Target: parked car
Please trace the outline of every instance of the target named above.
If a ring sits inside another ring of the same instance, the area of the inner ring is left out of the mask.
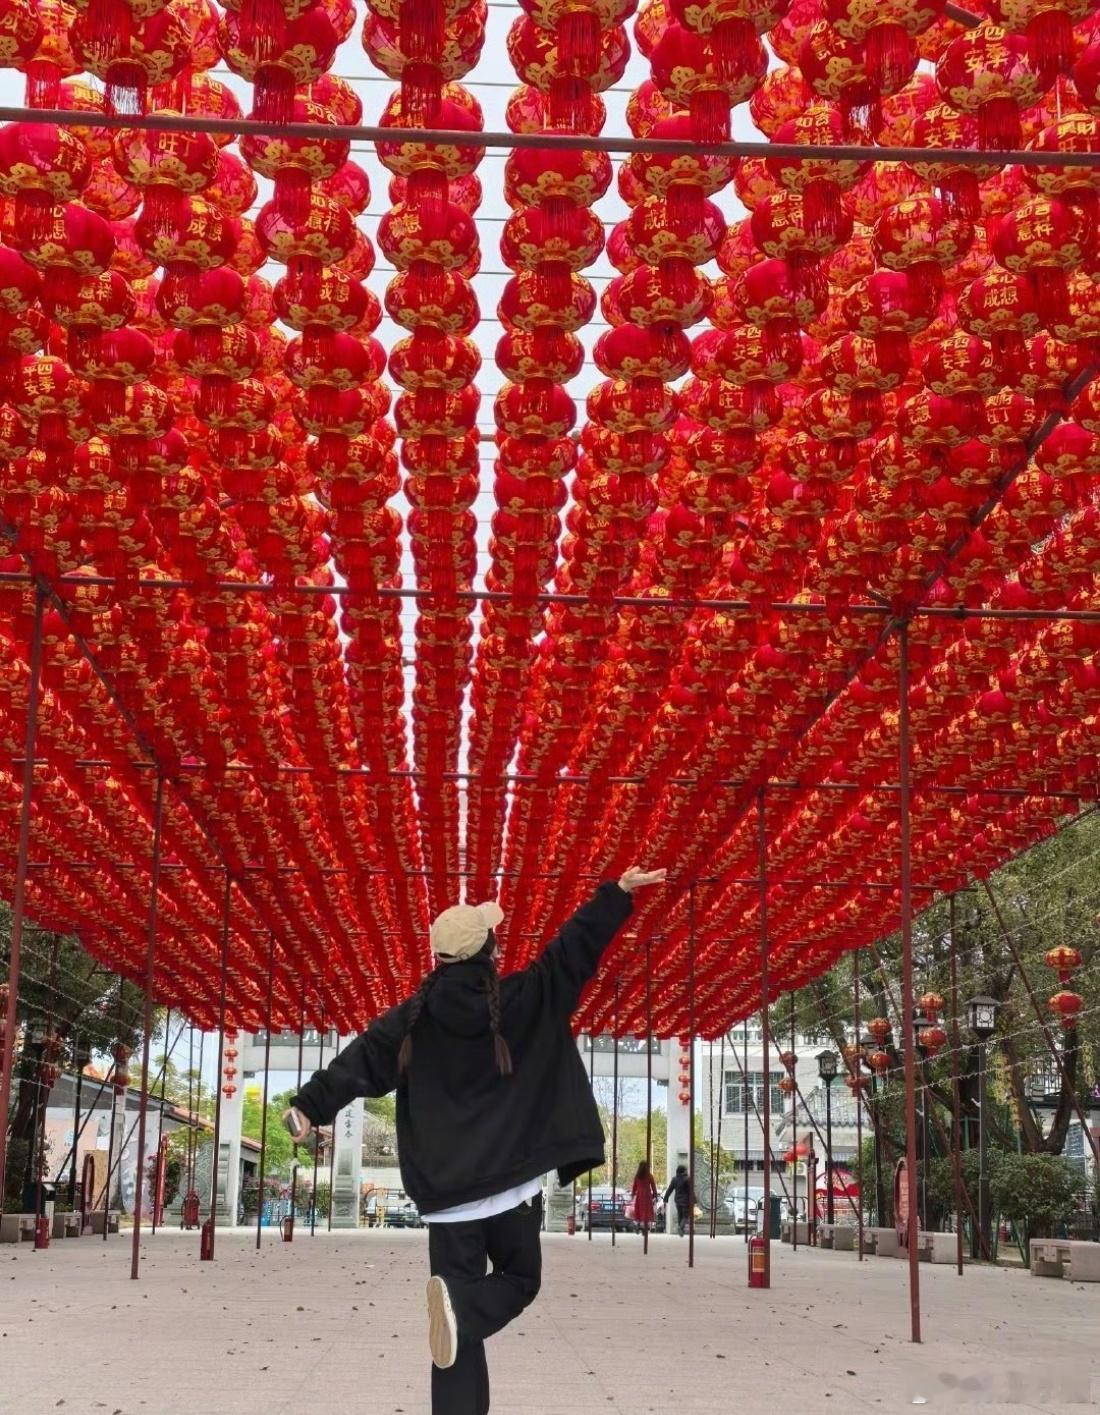
[[[611,1186],[597,1186],[592,1189],[590,1200],[587,1187],[579,1191],[580,1217],[580,1226],[586,1231],[610,1230],[614,1226],[620,1231],[628,1231],[632,1226],[625,1215],[629,1196],[624,1189],[613,1190]]]
[[[410,1228],[414,1229],[422,1227],[423,1223],[416,1206],[413,1201],[404,1195],[398,1195],[394,1201],[386,1206],[385,1215],[385,1225],[394,1228]]]

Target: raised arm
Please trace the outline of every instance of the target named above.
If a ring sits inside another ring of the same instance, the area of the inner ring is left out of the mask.
[[[315,1072],[291,1103],[314,1126],[331,1124],[340,1110],[356,1097],[379,1097],[395,1089],[398,1077],[397,1057],[404,1031],[403,1014],[407,1003],[402,1003],[377,1019],[323,1070]]]
[[[666,871],[644,872],[632,866],[617,883],[608,882],[600,886],[592,898],[569,919],[532,967],[531,972],[541,976],[554,1006],[568,1016],[576,1010],[584,987],[596,972],[604,952],[632,912],[632,893],[637,887],[663,882]]]

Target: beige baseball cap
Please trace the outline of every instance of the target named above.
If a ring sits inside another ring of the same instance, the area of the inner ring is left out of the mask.
[[[488,932],[501,924],[504,914],[498,903],[490,901],[478,905],[458,904],[443,910],[432,923],[430,930],[430,942],[433,953],[444,962],[462,961],[478,953],[485,944]]]

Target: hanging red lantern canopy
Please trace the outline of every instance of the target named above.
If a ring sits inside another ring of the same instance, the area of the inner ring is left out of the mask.
[[[462,80],[478,63],[484,42],[487,11],[485,0],[473,0],[457,9],[444,25],[433,22],[439,11],[415,10],[414,24],[407,30],[404,21],[384,17],[378,5],[368,12],[362,35],[363,48],[374,65],[400,85],[403,110],[415,125],[422,128],[436,125],[443,90],[446,84]]]
[[[405,180],[406,185],[400,200],[415,206],[425,202],[440,203],[452,198],[449,185],[473,174],[482,160],[484,149],[477,146],[439,145],[401,138],[399,130],[418,126],[403,112],[400,92],[389,98],[380,120],[380,126],[395,129],[393,140],[377,143],[378,158],[389,172]],[[461,85],[447,84],[442,91],[436,125],[452,132],[479,132],[484,123],[480,106]]]
[[[534,379],[547,379],[557,383],[566,383],[580,374],[584,361],[584,347],[574,334],[546,329],[531,334],[520,331],[508,331],[498,342],[495,355],[497,366],[510,382],[527,382]]]
[[[202,194],[207,202],[228,217],[241,218],[254,204],[258,195],[258,185],[251,171],[234,153],[222,149],[218,151],[214,177]]]
[[[1034,62],[1026,39],[994,25],[984,24],[955,38],[940,57],[936,66],[936,80],[944,100],[959,112],[977,118],[979,145],[984,149],[1015,149],[1021,144],[1021,113],[1041,102],[1055,81],[1058,66],[1048,58]]]
[[[553,21],[548,25],[540,24],[529,14],[516,18],[508,33],[507,45],[510,62],[521,80],[544,94],[549,127],[575,131],[592,117],[591,95],[601,93],[617,84],[625,72],[631,48],[621,24],[606,17],[608,8],[577,4],[555,7],[544,17]]]
[[[1014,383],[1026,354],[1026,341],[1038,333],[1042,327],[1033,284],[1026,273],[1016,274],[1004,269],[994,268],[973,282],[960,294],[957,304],[957,315],[960,327],[988,342],[1001,368],[1005,382]]]
[[[988,0],[987,8],[992,22],[1015,34],[1024,36],[1030,61],[1037,69],[1052,65],[1068,73],[1075,56],[1074,28],[1090,19],[1094,12],[1087,0]]]
[[[311,187],[336,174],[344,165],[350,155],[350,142],[345,139],[328,139],[323,136],[325,127],[335,126],[335,119],[325,107],[307,98],[295,97],[291,106],[291,122],[310,125],[317,134],[307,139],[297,138],[243,136],[240,142],[241,156],[251,169],[274,182],[274,202],[281,216],[291,222],[299,222],[309,216]]]
[[[1089,266],[1095,257],[1096,234],[1092,217],[1079,206],[1056,197],[1037,196],[992,223],[990,241],[994,256],[1001,266],[1013,273],[1027,276],[1032,283],[1036,306],[1045,325],[1064,318],[1068,307],[1066,272]]]
[[[944,6],[943,0],[932,0],[916,5],[903,0],[887,0],[886,4],[868,8],[853,0],[826,0],[822,13],[842,40],[862,45],[865,49],[867,68],[876,87],[885,94],[896,93],[907,83],[915,67],[913,60],[917,39],[942,17]]]
[[[212,139],[203,133],[186,134],[123,129],[112,135],[112,154],[115,171],[144,194],[142,224],[160,234],[170,232],[184,223],[188,216],[186,197],[199,194],[211,184],[217,171],[218,150]]]
[[[18,228],[7,234],[7,241],[22,251],[24,258],[42,275],[42,300],[71,300],[83,277],[102,273],[109,265],[116,247],[110,224],[94,212],[70,202],[62,207],[51,207],[52,223],[39,240],[31,232]]]
[[[853,112],[871,110],[882,96],[902,90],[916,68],[919,58],[915,42],[902,32],[886,30],[887,37],[893,42],[879,49],[862,41],[846,40],[826,21],[822,20],[812,27],[804,41],[798,57],[798,66],[807,82],[818,96],[838,105],[849,128],[861,126],[853,118]],[[877,73],[873,66],[877,60],[881,70]]]
[[[654,48],[651,60],[653,80],[665,98],[679,109],[687,109],[694,138],[701,142],[727,141],[730,135],[730,109],[749,100],[765,78],[768,66],[766,53],[755,32],[742,34],[732,47],[691,31],[676,23],[669,23]]]
[[[1064,1030],[1071,1030],[1076,1028],[1078,1020],[1083,1004],[1083,1000],[1080,994],[1069,990],[1062,989],[1051,997],[1048,1004],[1053,1012],[1057,1014],[1060,1024]]]
[[[422,327],[449,334],[468,335],[476,328],[480,315],[477,300],[468,280],[452,271],[441,271],[426,262],[417,269],[399,272],[388,283],[385,297],[386,311],[397,324],[412,332]],[[429,291],[435,302],[429,299]]]
[[[974,226],[960,218],[949,216],[943,204],[933,196],[907,198],[895,204],[879,219],[874,232],[874,247],[880,262],[889,269],[908,272],[918,298],[933,301],[944,289],[944,269],[957,264],[969,250],[974,238]]]
[[[796,273],[823,260],[845,243],[852,233],[852,218],[843,212],[838,226],[830,231],[811,229],[804,197],[799,193],[783,190],[764,200],[751,216],[751,233],[761,252],[766,256],[787,261]]]
[[[774,139],[779,127],[788,120],[796,117],[814,102],[815,95],[798,68],[788,64],[771,70],[750,100],[749,108],[754,125],[770,139]]]
[[[982,184],[986,183],[1001,170],[999,164],[960,164],[947,160],[933,163],[914,161],[911,168],[923,181],[934,187],[948,215],[971,221],[977,220],[982,212]],[[977,120],[946,103],[934,102],[915,116],[909,137],[912,146],[942,149],[968,149],[977,145]]]
[[[334,61],[340,39],[330,17],[319,3],[289,11],[280,3],[265,7],[262,23],[245,13],[224,15],[219,32],[219,46],[230,70],[254,86],[252,117],[259,121],[285,123],[291,118],[296,90],[308,88],[323,79]],[[324,99],[314,91],[313,101],[324,104]]]
[[[1067,983],[1072,975],[1082,964],[1082,954],[1077,948],[1064,944],[1056,946],[1045,953],[1044,958],[1045,963],[1058,973],[1059,982],[1063,984]]]
[[[138,330],[124,326],[116,329],[99,330],[79,344],[79,353],[69,350],[69,363],[75,373],[88,380],[89,384],[85,406],[94,424],[98,427],[102,421],[115,415],[125,403],[125,388],[143,381],[151,371],[157,354],[152,340]]]
[[[786,188],[802,194],[804,214],[809,232],[836,238],[839,233],[850,229],[851,224],[843,203],[842,194],[852,188],[868,172],[870,164],[825,157],[816,160],[808,155],[802,160],[768,158],[767,168]],[[838,109],[829,104],[816,102],[804,112],[784,123],[775,135],[774,142],[810,147],[843,145],[847,136],[844,121]]]
[[[508,130],[515,133],[542,133],[550,128],[549,96],[524,83],[509,98],[505,114]],[[601,133],[606,121],[606,105],[601,97],[578,84],[572,97],[573,132],[596,134]]]
[[[180,10],[171,4],[140,13],[125,3],[111,7],[92,5],[78,12],[70,31],[73,51],[85,70],[104,82],[107,112],[114,114],[144,114],[149,90],[176,79],[192,59],[192,36]]]
[[[694,153],[670,155],[662,152],[634,153],[630,159],[630,170],[640,187],[652,195],[664,195],[680,208],[678,220],[690,220],[701,215],[703,197],[718,193],[731,182],[737,169],[737,159]],[[677,113],[655,123],[648,135],[654,139],[693,143],[699,141],[691,116],[686,113]],[[615,263],[612,238],[608,239],[608,256]]]

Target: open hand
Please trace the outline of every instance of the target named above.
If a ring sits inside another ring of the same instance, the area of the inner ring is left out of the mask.
[[[621,889],[628,893],[632,893],[635,889],[664,882],[667,874],[667,869],[646,871],[637,866],[630,866],[618,882]]]
[[[303,1144],[308,1138],[312,1129],[310,1121],[300,1111],[293,1107],[289,1107],[283,1114],[282,1119],[293,1141],[297,1145]]]

